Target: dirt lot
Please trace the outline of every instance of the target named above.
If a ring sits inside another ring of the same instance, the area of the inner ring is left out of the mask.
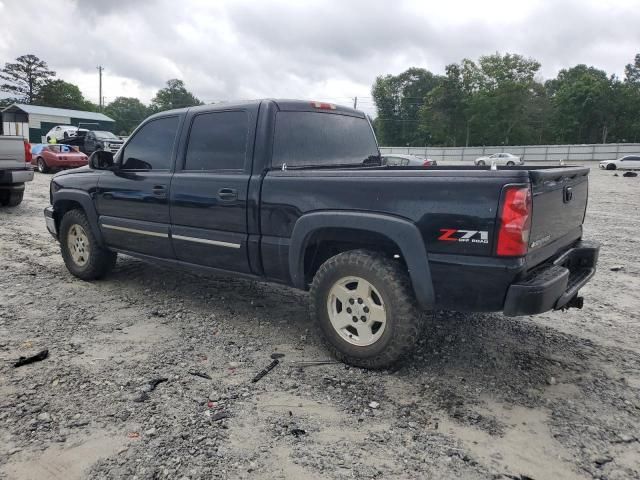
[[[307,313],[307,296],[287,288],[225,278],[209,279],[148,265],[122,256],[113,274],[103,281],[88,284],[71,276],[64,267],[57,245],[46,231],[41,211],[48,203],[49,175],[37,175],[20,207],[0,211],[0,479],[138,478],[401,479],[409,478],[640,479],[640,180],[594,170],[585,236],[602,242],[599,273],[584,291],[585,309],[514,319],[495,314],[435,313],[415,356],[394,372],[371,372],[336,364],[301,366],[300,361],[328,359]],[[48,348],[51,356],[42,362],[13,369],[15,359]],[[270,362],[273,352],[285,353],[282,363],[256,384],[249,380]],[[153,388],[154,379],[167,379]]]

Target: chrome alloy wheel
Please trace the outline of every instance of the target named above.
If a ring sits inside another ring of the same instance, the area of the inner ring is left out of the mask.
[[[330,322],[334,329],[344,340],[353,345],[362,347],[371,345],[378,341],[384,332],[387,321],[386,309],[381,296],[374,286],[363,278],[351,276],[338,280],[330,289],[327,301],[327,305]]]
[[[89,260],[90,250],[88,237],[83,227],[77,224],[73,224],[69,230],[67,236],[67,245],[71,256],[75,264],[81,267],[86,265]]]

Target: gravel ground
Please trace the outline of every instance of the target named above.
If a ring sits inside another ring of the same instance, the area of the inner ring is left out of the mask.
[[[518,479],[640,478],[640,218],[640,180],[593,169],[585,237],[602,242],[599,273],[584,290],[585,309],[512,319],[496,314],[465,314],[437,311],[426,329],[415,356],[394,371],[370,372],[334,363],[306,366],[299,362],[328,359],[308,314],[306,294],[282,287],[226,278],[206,278],[159,268],[122,255],[114,272],[107,279],[89,284],[72,277],[63,265],[58,246],[46,231],[41,211],[48,203],[49,175],[36,174],[20,207],[0,211],[0,479],[138,478],[401,479],[409,478]],[[18,368],[12,366],[18,357],[36,353],[48,348],[47,360]],[[271,362],[271,353],[284,353],[279,365],[257,383],[250,383],[253,376]]]

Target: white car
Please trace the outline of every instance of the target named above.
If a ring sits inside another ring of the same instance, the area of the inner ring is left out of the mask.
[[[57,141],[61,141],[71,137],[75,137],[77,135],[78,127],[73,126],[69,125],[59,125],[52,128],[46,135],[46,141],[49,142],[54,137]]]
[[[611,170],[622,169],[640,169],[640,155],[627,155],[616,160],[606,161],[600,162],[599,167],[601,169]]]
[[[489,156],[480,157],[474,160],[474,164],[477,166],[491,165],[494,161],[496,165],[504,165],[508,166],[523,165],[524,163],[521,158],[512,154],[508,153],[497,153]]]
[[[382,156],[382,165],[395,166],[421,166],[419,167],[437,166],[437,161],[428,158],[420,157],[415,155],[401,154],[388,154]]]

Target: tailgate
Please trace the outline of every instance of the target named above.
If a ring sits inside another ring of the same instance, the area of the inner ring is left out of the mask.
[[[25,150],[23,137],[17,136],[0,136],[0,170],[25,169]]]
[[[582,227],[587,203],[588,191],[588,180],[589,168],[583,167],[564,167],[535,170],[530,170],[529,174],[531,179],[533,198],[533,209],[531,231],[529,239],[529,252],[527,256],[527,262],[529,266],[533,266],[547,259],[555,253],[577,240],[582,234]]]

